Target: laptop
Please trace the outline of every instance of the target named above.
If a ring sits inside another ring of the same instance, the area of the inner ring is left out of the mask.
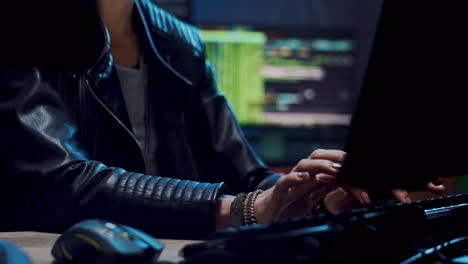
[[[384,2],[378,27],[366,73],[354,110],[346,146],[347,156],[338,176],[344,181],[367,189],[372,197],[381,196],[383,201],[389,189],[401,187],[410,190],[425,189],[427,182],[439,177],[450,177],[468,174],[468,107],[468,96],[463,95],[468,87],[468,67],[464,66],[468,44],[461,39],[467,30],[463,21],[468,16],[456,1],[427,1],[389,0]],[[465,209],[444,210],[444,218],[434,217],[428,232],[426,213],[416,203],[392,207],[373,207],[336,215],[322,215],[282,221],[268,225],[255,225],[219,231],[213,240],[183,247],[181,254],[188,263],[213,263],[222,261],[232,263],[331,263],[398,263],[432,243],[461,228],[466,231]]]
[[[425,190],[426,183],[439,177],[463,176],[468,173],[468,94],[468,62],[467,57],[468,45],[466,39],[468,15],[461,6],[461,2],[387,0],[383,3],[381,14],[366,72],[355,106],[346,147],[347,156],[338,177],[348,183],[365,188],[375,195],[386,193],[390,188],[403,188],[409,190]]]

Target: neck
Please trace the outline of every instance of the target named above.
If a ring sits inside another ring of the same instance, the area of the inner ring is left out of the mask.
[[[134,5],[133,0],[98,0],[97,3],[99,14],[103,22],[106,26],[114,43],[124,39],[127,36],[134,33],[133,25],[132,21],[133,5]]]
[[[107,28],[111,39],[111,46],[110,50],[114,58],[116,64],[122,66],[132,68],[138,67],[141,52],[138,37],[133,25],[133,21],[132,17],[134,5],[134,0],[98,0],[97,5],[100,17]]]

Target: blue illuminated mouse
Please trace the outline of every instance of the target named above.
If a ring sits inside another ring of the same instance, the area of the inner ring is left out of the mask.
[[[164,245],[156,239],[142,231],[132,227],[100,219],[89,219],[78,223],[72,226],[61,235],[55,243],[52,249],[52,254],[58,263],[117,264],[136,263],[140,264],[155,263],[164,249]]]
[[[16,245],[10,242],[1,240],[3,241],[0,241],[0,264],[31,264],[33,263],[27,254],[20,248]]]

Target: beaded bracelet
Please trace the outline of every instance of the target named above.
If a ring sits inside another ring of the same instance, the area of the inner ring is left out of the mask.
[[[257,196],[264,190],[256,190],[256,191],[248,193],[246,198],[244,202],[244,219],[243,223],[246,225],[256,224],[257,223],[255,215],[255,203]]]

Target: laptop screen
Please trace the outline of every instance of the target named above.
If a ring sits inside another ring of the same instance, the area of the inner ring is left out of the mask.
[[[389,0],[384,2],[365,77],[355,106],[346,148],[347,156],[339,175],[343,181],[365,188],[371,192],[379,192],[398,187],[403,187],[408,190],[423,190],[429,181],[438,177],[460,176],[468,173],[468,98],[465,94],[468,89],[467,43],[465,34],[468,16],[458,2],[424,1]]]

